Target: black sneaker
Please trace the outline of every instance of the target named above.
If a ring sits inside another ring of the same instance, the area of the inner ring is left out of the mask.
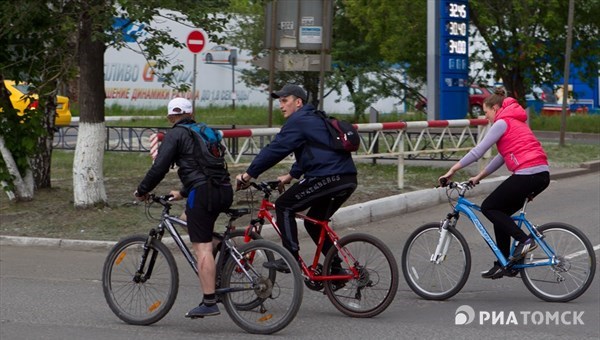
[[[496,279],[500,278],[504,275],[504,271],[501,265],[496,261],[495,261],[493,267],[487,271],[482,272],[481,274],[482,278],[491,279]]]
[[[352,275],[353,273],[349,270],[344,269],[340,266],[332,266],[330,275]],[[332,291],[336,291],[344,287],[349,280],[347,279],[344,279],[340,280],[333,280],[332,283]]]
[[[509,260],[513,261],[517,261],[522,258],[523,258],[525,254],[537,248],[537,245],[532,237],[529,237],[526,241],[518,243],[514,250],[513,255]]]
[[[203,303],[200,304],[200,305],[194,308],[188,312],[185,316],[186,317],[194,319],[195,318],[202,318],[206,316],[215,316],[220,314],[219,308],[216,304],[209,306],[208,306]]]
[[[280,272],[286,273],[290,273],[291,271],[287,264],[283,258],[280,259],[263,263],[263,267],[270,269],[274,269]]]

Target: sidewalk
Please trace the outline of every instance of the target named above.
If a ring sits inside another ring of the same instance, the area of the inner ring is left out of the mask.
[[[357,204],[339,209],[332,218],[332,225],[334,229],[338,226],[349,227],[376,222],[388,218],[410,212],[421,210],[447,201],[445,189],[439,188],[431,188],[392,196]],[[5,236],[0,235],[0,246],[40,246],[57,247],[81,250],[99,250],[111,248],[116,242],[108,241],[95,241],[47,238],[40,238]],[[580,168],[566,169],[551,169],[551,180],[561,179],[600,171],[600,160],[580,164]],[[494,176],[482,181],[479,185],[469,192],[469,196],[485,195],[494,190],[498,184],[508,176],[508,170],[498,171]],[[265,231],[273,230],[266,227]],[[167,244],[169,239],[165,239]]]

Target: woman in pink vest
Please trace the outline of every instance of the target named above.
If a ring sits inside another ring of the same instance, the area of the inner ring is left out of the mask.
[[[527,114],[514,98],[506,97],[504,88],[496,88],[495,93],[484,100],[483,107],[486,117],[492,125],[482,141],[458,162],[445,174],[439,178],[441,184],[451,178],[454,173],[476,161],[495,144],[499,153],[480,173],[469,180],[476,185],[483,179],[495,171],[504,163],[513,174],[497,187],[483,202],[481,206],[482,213],[493,223],[497,246],[505,257],[509,256],[511,237],[518,241],[512,261],[518,261],[528,252],[537,247],[533,239],[517,226],[510,217],[521,208],[526,198],[535,196],[543,191],[549,185],[550,179],[547,157],[541,145],[527,124]],[[513,271],[507,271],[496,261],[491,269],[481,274],[483,278],[497,279],[503,276],[513,276],[517,273]]]

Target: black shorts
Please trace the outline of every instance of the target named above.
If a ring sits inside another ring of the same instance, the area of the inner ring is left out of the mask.
[[[220,213],[228,209],[231,205],[233,201],[233,190],[231,185],[226,185],[216,186],[212,185],[209,189],[209,184],[203,184],[189,191],[186,206],[186,214],[189,238],[192,243],[204,243],[211,242],[214,229],[215,222]]]

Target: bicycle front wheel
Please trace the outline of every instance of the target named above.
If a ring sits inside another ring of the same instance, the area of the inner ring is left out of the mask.
[[[430,300],[445,300],[457,294],[465,284],[469,276],[471,265],[471,254],[465,239],[455,228],[448,228],[447,241],[449,242],[445,256],[436,261],[432,259],[441,236],[439,223],[430,223],[420,227],[409,236],[404,247],[402,257],[402,266],[404,278],[409,286],[417,295]]]
[[[303,282],[298,263],[289,252],[282,247],[270,241],[264,240],[254,240],[236,249],[242,254],[241,267],[233,258],[229,258],[222,272],[222,289],[230,290],[223,295],[224,307],[234,322],[247,332],[258,334],[271,334],[279,331],[287,326],[295,317],[301,305],[303,296]],[[263,267],[264,263],[283,258],[290,270],[288,274]]]
[[[325,292],[332,303],[338,310],[347,315],[353,317],[367,318],[375,316],[384,311],[392,302],[397,292],[399,276],[397,263],[392,252],[382,241],[371,235],[358,233],[345,236],[338,241],[338,245],[347,253],[350,261],[354,261],[351,265],[360,272],[357,277],[347,282],[332,281],[324,281]],[[337,247],[331,247],[324,261],[324,273],[330,273],[333,261],[338,252]],[[348,264],[342,260],[342,268],[349,272]]]
[[[130,324],[141,325],[148,325],[156,322],[163,318],[170,310],[177,297],[179,280],[177,266],[170,250],[162,243],[154,239],[150,243],[144,268],[141,273],[137,273],[145,251],[144,246],[147,240],[148,235],[137,235],[128,237],[120,241],[111,249],[104,263],[102,278],[103,289],[106,300],[112,311],[122,320]]]
[[[521,274],[522,279],[527,288],[537,297],[543,300],[551,302],[565,302],[573,300],[580,296],[589,288],[595,274],[596,266],[596,257],[591,243],[581,231],[570,225],[562,223],[549,223],[539,227],[538,231],[543,235],[543,240],[554,253],[556,265],[526,267],[522,269]],[[538,245],[536,249],[526,254],[522,264],[529,265],[541,262],[546,262],[549,258],[544,251],[542,246]]]

